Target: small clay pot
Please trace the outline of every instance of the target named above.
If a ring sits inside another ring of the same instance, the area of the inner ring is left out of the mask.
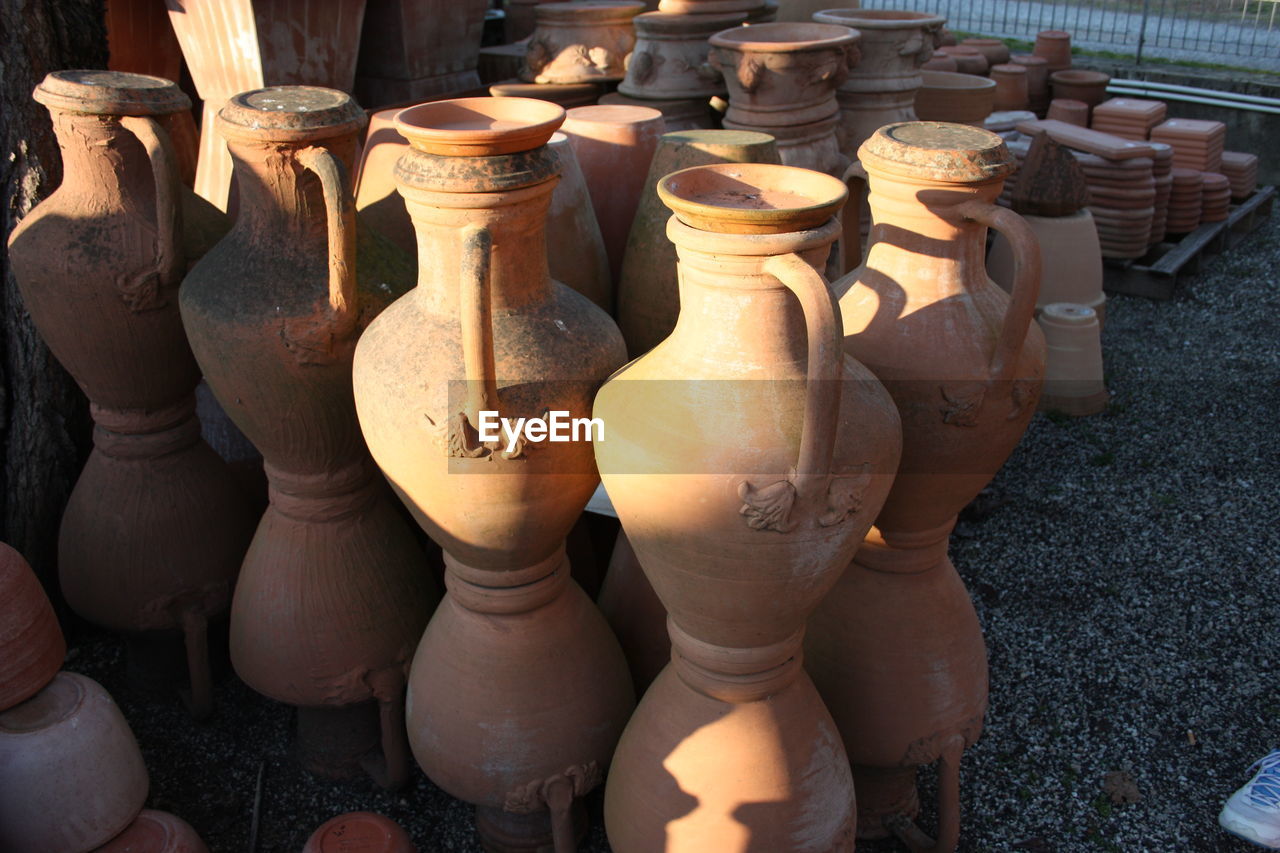
[[[1047,347],[1045,386],[1039,405],[1040,409],[1058,411],[1074,416],[1095,414],[1106,409],[1109,398],[1103,379],[1103,364],[1100,336],[1100,325],[1094,311],[1089,306],[1060,302],[1046,305],[1039,317],[1039,325],[1044,334]]]
[[[165,812],[144,809],[133,822],[120,834],[93,853],[208,853],[208,848],[193,828],[181,818]]]
[[[66,643],[51,605],[39,581],[21,554],[6,544],[0,542],[0,711],[13,707],[34,695],[53,679],[62,664],[66,654]]]
[[[353,812],[334,817],[317,828],[307,841],[302,853],[417,853],[417,849],[404,829],[388,818],[371,812]]]
[[[956,62],[959,73],[981,76],[985,76],[989,70],[990,63],[985,54],[975,47],[963,45],[940,47],[938,51],[953,58]]]
[[[987,116],[992,112],[997,84],[991,80],[968,74],[929,71],[923,73],[923,84],[916,94],[915,109],[919,120],[962,123],[980,127]]]
[[[1088,127],[1089,111],[1089,105],[1081,101],[1067,98],[1054,98],[1050,103],[1047,114],[1048,120],[1056,120],[1082,127]]]
[[[1016,54],[1011,57],[1011,63],[1026,68],[1029,108],[1039,116],[1043,116],[1048,108],[1050,100],[1050,93],[1048,81],[1049,70],[1047,61],[1042,57],[1031,54]]]
[[[1047,62],[1050,73],[1061,70],[1069,69],[1072,65],[1070,35],[1067,31],[1060,30],[1047,30],[1038,32],[1033,50],[1034,55],[1043,57]]]
[[[651,99],[667,99],[706,98],[727,93],[725,83],[719,72],[708,64],[709,37],[720,31],[740,25],[745,17],[742,13],[718,15],[681,15],[662,12],[650,12],[635,17],[636,45],[626,65],[626,79],[617,87],[620,93],[634,98]]]
[[[718,126],[718,114],[712,104],[712,99],[703,97],[676,99],[645,99],[631,97],[620,92],[613,92],[602,96],[598,100],[599,105],[637,107],[659,110],[662,115],[667,132],[686,130],[713,129]]]
[[[546,84],[527,83],[514,79],[489,85],[489,94],[493,97],[515,97],[545,100],[556,104],[566,109],[595,104],[605,91],[604,85],[596,83]]]
[[[542,4],[535,8],[536,28],[528,43],[526,56],[519,75],[525,81],[535,83],[579,83],[623,80],[626,73],[626,62],[634,47],[636,38],[632,19],[645,11],[645,4],[636,0],[580,0],[572,2]]]
[[[1068,69],[1050,73],[1050,85],[1055,99],[1062,98],[1076,100],[1084,103],[1091,108],[1103,102],[1106,98],[1106,88],[1111,79],[1109,75],[1099,72],[1082,69]]]
[[[133,733],[109,694],[96,682],[79,674],[61,672],[42,690],[24,702],[0,714],[0,849],[10,853],[84,853],[99,847],[126,829],[136,819],[148,795],[149,779]]]
[[[1023,66],[1012,64],[999,64],[991,66],[990,77],[996,84],[993,109],[1000,111],[1026,110],[1029,104],[1029,94],[1027,72]]]
[[[1001,40],[993,38],[967,38],[959,42],[960,46],[967,46],[974,47],[981,51],[988,60],[989,64],[993,66],[1010,62],[1011,52],[1007,45]]]
[[[921,66],[921,70],[928,70],[958,73],[958,64],[954,57],[940,53],[936,53],[932,57]]]

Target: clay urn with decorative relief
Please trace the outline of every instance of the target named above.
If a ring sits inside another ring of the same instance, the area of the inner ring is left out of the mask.
[[[842,181],[808,170],[762,163],[729,163],[689,168],[664,177],[658,193],[674,214],[667,228],[679,254],[680,314],[671,335],[609,379],[596,399],[595,414],[604,421],[605,438],[595,444],[602,478],[640,564],[667,612],[672,660],[650,686],[622,737],[605,792],[605,825],[614,851],[847,851],[853,848],[854,801],[848,767],[835,727],[801,664],[806,618],[850,562],[890,486],[900,453],[899,420],[888,394],[864,367],[842,353],[840,315],[821,271],[842,228],[835,216],[848,196]]]

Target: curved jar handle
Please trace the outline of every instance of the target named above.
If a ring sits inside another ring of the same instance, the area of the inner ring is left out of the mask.
[[[842,232],[841,237],[841,246],[843,254],[842,276],[860,265],[862,256],[861,225],[862,202],[866,195],[868,187],[868,175],[859,161],[855,159],[846,170],[842,179],[848,190],[848,195],[841,213]]]
[[[306,147],[297,152],[297,160],[306,169],[315,174],[320,181],[326,212],[329,280],[328,285],[328,307],[333,318],[335,336],[342,337],[355,329],[357,316],[354,261],[356,240],[354,210],[348,190],[346,169],[332,152],[322,147]]]
[[[957,211],[962,218],[994,229],[1004,235],[1011,245],[1014,259],[1014,276],[1011,302],[1007,310],[991,361],[989,371],[991,379],[995,381],[1008,381],[1012,379],[1038,299],[1041,279],[1041,251],[1037,237],[1023,218],[1011,210],[987,202],[971,201],[958,206]]]
[[[840,410],[844,356],[842,322],[835,298],[825,279],[798,255],[793,253],[768,258],[762,267],[764,272],[775,277],[797,296],[805,321],[808,345],[805,412],[798,460],[795,469],[802,491],[806,486],[826,490],[825,480],[830,473]]]
[[[122,116],[120,120],[121,126],[136,138],[143,145],[151,164],[156,196],[156,219],[158,236],[157,257],[157,269],[162,287],[178,283],[184,274],[184,261],[180,236],[182,231],[181,208],[179,201],[179,176],[176,153],[167,133],[154,118],[143,116]]]
[[[461,340],[467,389],[465,414],[472,424],[478,424],[480,410],[498,410],[498,397],[493,340],[490,276],[492,236],[487,227],[469,224],[463,230],[463,252],[460,308],[461,318]]]

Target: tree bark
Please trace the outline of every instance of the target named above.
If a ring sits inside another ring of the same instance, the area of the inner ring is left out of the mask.
[[[0,537],[25,555],[49,590],[56,589],[57,532],[60,518],[87,454],[90,427],[85,396],[49,352],[27,315],[4,251],[0,254]],[[107,56],[103,0],[0,0],[0,167],[0,196],[3,202],[3,235],[6,243],[15,225],[61,182],[61,159],[47,110],[32,100],[32,91],[49,71],[71,68],[105,68]]]

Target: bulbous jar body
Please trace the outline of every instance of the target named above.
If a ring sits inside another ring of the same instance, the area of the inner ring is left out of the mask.
[[[75,611],[99,625],[130,632],[187,628],[197,688],[197,714],[208,711],[207,666],[200,651],[204,621],[224,614],[252,525],[251,513],[229,469],[201,439],[193,394],[201,374],[186,340],[178,305],[178,291],[189,257],[205,249],[215,223],[178,180],[176,155],[165,128],[168,118],[189,107],[189,101],[170,80],[103,70],[50,73],[34,95],[50,109],[63,157],[64,181],[10,234],[9,253],[23,301],[49,347],[89,397],[95,425],[94,448],[70,498],[60,529],[59,570],[64,597]]]
[[[832,721],[799,665],[805,619],[851,559],[892,481],[900,449],[898,418],[888,395],[865,368],[838,352],[838,324],[829,289],[820,274],[840,227],[822,219],[805,228],[792,210],[769,210],[772,233],[717,233],[733,228],[713,219],[699,228],[680,220],[687,212],[670,199],[684,187],[711,206],[736,197],[765,197],[764,208],[790,208],[807,201],[831,202],[832,213],[846,196],[839,181],[816,173],[761,163],[696,167],[669,176],[659,185],[665,202],[678,212],[667,227],[680,258],[680,315],[670,336],[609,380],[595,401],[607,435],[596,447],[603,480],[643,569],[667,612],[673,660],[650,688],[621,740],[606,792],[606,823],[616,850],[851,850],[853,807],[850,779]],[[769,815],[753,814],[747,803],[770,801]]]
[[[403,753],[403,722],[396,723],[412,651],[438,596],[419,547],[372,463],[360,432],[351,391],[351,364],[357,336],[374,315],[408,285],[403,269],[376,252],[356,253],[373,238],[358,236],[346,178],[363,114],[345,93],[312,87],[275,87],[237,95],[219,113],[219,130],[226,137],[240,186],[241,211],[233,230],[190,274],[182,290],[183,317],[207,381],[228,414],[263,454],[271,497],[244,563],[232,610],[231,656],[239,676],[263,695],[305,708],[348,707],[376,699],[383,704],[384,749],[396,737]]]
[[[410,743],[420,765],[442,789],[477,806],[477,826],[487,849],[511,851],[574,843],[576,799],[598,785],[635,700],[623,655],[601,614],[570,577],[563,541],[598,483],[589,433],[566,440],[543,440],[517,426],[517,419],[589,419],[598,385],[625,360],[624,343],[611,318],[585,297],[549,277],[544,224],[561,161],[546,143],[565,115],[555,104],[519,98],[475,98],[426,104],[401,112],[396,125],[412,146],[397,163],[396,178],[418,236],[419,285],[370,324],[357,349],[353,382],[361,425],[377,463],[419,523],[445,551],[447,593],[416,649],[407,705]],[[507,423],[490,434],[484,423],[490,415]]]

